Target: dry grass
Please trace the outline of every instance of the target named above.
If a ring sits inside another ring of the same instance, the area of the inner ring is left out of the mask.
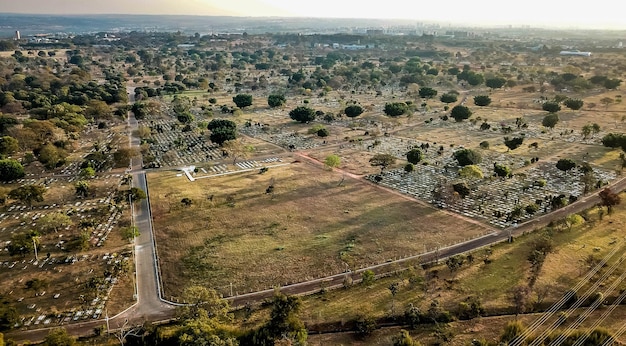
[[[392,297],[387,287],[394,282],[400,282],[400,289],[395,298],[396,311],[401,313],[408,303],[413,303],[425,310],[432,299],[438,299],[449,311],[455,311],[458,303],[468,296],[475,295],[481,299],[488,314],[512,306],[510,292],[515,286],[526,284],[529,273],[529,265],[527,259],[533,240],[542,234],[538,232],[518,238],[513,244],[501,244],[491,247],[490,264],[483,263],[482,259],[486,254],[484,249],[474,253],[475,261],[473,265],[465,266],[456,274],[451,274],[444,264],[430,269],[438,272],[438,279],[430,280],[428,293],[422,287],[409,284],[405,274],[377,280],[370,289],[359,285],[346,290],[336,290],[304,298],[302,316],[306,323],[311,324],[332,321],[348,321],[364,311],[375,317],[387,316],[391,311]],[[531,295],[531,300],[536,301],[540,292],[544,295],[544,301],[549,303],[557,300],[571,287],[579,282],[588,269],[582,261],[591,254],[601,259],[616,246],[625,245],[615,241],[623,238],[623,231],[626,221],[626,205],[619,205],[611,216],[598,220],[595,210],[589,212],[592,221],[573,229],[552,232],[552,239],[556,250],[547,257]],[[457,336],[453,345],[462,345],[473,338],[484,337],[488,340],[495,340],[511,317],[481,319],[469,322],[452,323],[451,327]],[[603,325],[614,330],[621,327],[626,309],[619,307]],[[530,314],[519,317],[527,325],[540,316]],[[604,311],[600,308],[582,327],[590,325]],[[588,283],[578,292],[580,296],[592,285],[593,281]],[[418,340],[427,340],[428,333],[418,333]],[[382,331],[375,335],[395,335],[394,331]],[[363,344],[378,345],[375,337]],[[619,254],[609,261],[609,266],[619,259]],[[608,279],[612,280],[620,275],[619,270]],[[424,271],[416,270],[416,275],[424,275]],[[615,290],[626,289],[623,283]],[[312,335],[313,344],[320,339]],[[577,312],[569,320],[574,321]],[[328,341],[331,335],[321,339]],[[338,336],[339,340],[343,340],[344,336]]]
[[[486,229],[398,195],[386,192],[363,182],[348,179],[340,186],[341,175],[301,163],[279,168],[273,168],[266,174],[249,173],[199,180],[192,183],[172,172],[153,173],[149,175],[152,208],[164,283],[167,295],[176,295],[189,282],[206,284],[224,291],[231,282],[238,293],[291,283],[342,272],[346,268],[344,262],[354,269],[370,264],[383,262],[393,258],[423,252],[425,247],[434,248],[437,243],[445,244],[456,242],[485,233]],[[272,179],[275,181],[275,197],[264,194]],[[185,197],[193,199],[192,207],[182,207],[179,201]],[[234,198],[234,206],[230,207],[226,201],[229,195]],[[214,195],[212,203],[206,198]]]

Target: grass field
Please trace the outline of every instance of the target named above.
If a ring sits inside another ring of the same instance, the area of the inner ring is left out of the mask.
[[[347,178],[339,187],[342,175],[303,163],[297,163],[280,168],[273,168],[263,176],[255,172],[199,180],[191,182],[173,172],[150,173],[149,177],[151,201],[163,280],[167,296],[176,295],[189,283],[205,284],[226,293],[231,282],[236,292],[256,290],[343,272],[348,267],[353,269],[399,257],[423,252],[425,248],[433,249],[437,246],[461,241],[488,232],[483,226],[468,222],[401,196],[381,190],[367,183]],[[276,192],[272,195],[264,192],[273,180]],[[191,207],[184,207],[180,202],[184,197],[193,200]]]
[[[393,306],[396,315],[401,315],[408,304],[412,303],[425,312],[432,300],[437,299],[445,309],[454,312],[462,300],[469,296],[479,296],[488,315],[501,311],[512,311],[511,290],[518,285],[525,284],[529,275],[529,265],[527,258],[531,248],[530,244],[546,231],[539,231],[518,238],[513,244],[501,243],[489,248],[491,263],[486,264],[481,260],[487,256],[486,250],[479,250],[473,253],[476,259],[472,265],[465,265],[453,275],[444,264],[428,269],[430,273],[438,273],[436,278],[427,279],[426,271],[418,268],[389,277],[377,279],[369,288],[359,284],[346,289],[333,290],[303,298],[303,304],[300,316],[307,325],[330,322],[345,323],[363,314],[378,318],[390,316]],[[589,212],[590,221],[569,230],[565,229],[550,232],[555,251],[548,255],[529,299],[535,303],[541,298],[544,306],[548,306],[558,299],[571,287],[580,281],[588,269],[583,260],[591,254],[601,259],[616,246],[624,246],[623,241],[626,216],[626,205],[622,204],[615,209],[614,213],[599,220],[595,209]],[[503,317],[490,317],[452,323],[447,326],[456,337],[450,345],[465,345],[475,338],[484,338],[491,341],[497,340],[507,322],[514,319],[514,315]],[[310,344],[357,345],[388,345],[400,328],[387,328],[376,332],[365,340],[355,339],[353,334],[345,333],[322,335],[310,334]],[[603,326],[616,331],[621,327],[626,311],[622,306],[615,311]],[[433,326],[426,325],[411,333],[422,342],[434,342],[432,336]],[[528,325],[541,316],[533,313],[518,316],[519,320]],[[588,326],[605,311],[600,307],[582,326]],[[408,279],[412,274],[425,278],[422,284],[411,284]],[[393,283],[400,283],[398,292],[393,298],[388,288]],[[583,309],[578,309],[564,326],[575,320]],[[609,283],[620,275],[621,267],[609,277]],[[617,296],[620,290],[626,289],[626,284],[622,283],[611,296]],[[251,316],[250,321],[261,320],[265,313],[261,311],[258,316]],[[579,292],[580,296],[593,284],[591,280]],[[607,263],[611,265],[620,259],[619,253]],[[602,291],[610,284],[606,283],[597,290]],[[594,279],[604,274],[603,269]],[[543,326],[550,325],[554,317]]]

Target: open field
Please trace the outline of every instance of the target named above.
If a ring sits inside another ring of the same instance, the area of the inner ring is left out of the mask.
[[[339,186],[341,175],[302,163],[295,163],[289,166],[272,169],[263,175],[255,172],[200,180],[190,182],[173,172],[151,173],[149,177],[152,207],[161,268],[167,296],[177,295],[184,286],[182,282],[207,284],[225,293],[231,282],[235,291],[240,293],[333,274],[398,257],[421,253],[426,248],[430,249],[487,233],[487,229],[402,197],[378,189],[366,183],[347,179]],[[179,201],[186,197],[194,201],[190,207],[183,207]],[[273,179],[275,188],[274,194],[266,194],[265,190]]]
[[[463,345],[475,338],[484,338],[489,341],[497,341],[506,323],[514,319],[514,311],[511,294],[514,287],[527,283],[530,267],[527,258],[535,240],[549,233],[555,250],[548,255],[530,295],[531,307],[528,314],[520,315],[516,318],[528,326],[541,315],[532,313],[534,308],[545,309],[560,298],[571,287],[578,283],[589,268],[584,260],[590,256],[600,259],[616,247],[624,247],[623,239],[626,214],[626,206],[620,205],[608,216],[598,219],[597,208],[587,212],[588,222],[578,226],[549,231],[543,230],[517,238],[513,244],[503,243],[472,253],[475,259],[471,264],[465,263],[459,270],[453,273],[443,264],[424,270],[418,267],[376,280],[371,286],[355,285],[348,288],[328,291],[303,298],[302,319],[309,327],[330,322],[339,326],[354,320],[358,316],[364,315],[379,319],[395,315],[400,317],[408,305],[413,304],[425,312],[433,300],[438,300],[443,308],[452,312],[457,312],[459,302],[470,296],[478,297],[488,316],[496,314],[511,314],[506,317],[489,317],[451,323],[446,328],[455,334],[453,345]],[[350,333],[331,334],[318,336],[312,330],[309,341],[313,344],[337,344],[388,345],[391,339],[399,330],[395,328],[386,328],[376,332],[365,340],[360,340]],[[615,331],[621,327],[626,309],[620,306],[602,326]],[[433,325],[423,325],[411,333],[420,342],[435,342],[432,337]],[[619,276],[622,268],[618,268],[598,290],[602,292]],[[580,297],[606,270],[602,270],[579,290]],[[588,326],[601,316],[604,309],[600,307],[582,326]],[[610,296],[605,296],[610,300],[617,296],[626,286],[623,282]],[[388,288],[393,283],[399,283],[398,293],[393,297]],[[262,311],[249,318],[249,324],[262,318],[266,312]],[[621,257],[619,253],[608,261],[607,266],[615,264]],[[564,327],[575,319],[584,309],[579,309],[567,321]],[[556,315],[543,325],[548,326],[555,319]],[[490,258],[490,263],[483,263],[484,258]]]

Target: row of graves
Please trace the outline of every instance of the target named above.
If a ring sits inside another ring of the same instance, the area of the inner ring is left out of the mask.
[[[367,176],[370,180],[433,204],[441,208],[445,208],[469,217],[482,220],[500,228],[505,228],[527,220],[536,215],[548,213],[553,210],[553,199],[558,198],[565,199],[566,203],[571,202],[583,195],[585,187],[582,181],[583,173],[577,169],[566,172],[557,169],[555,163],[538,161],[526,167],[525,159],[506,155],[489,153],[483,156],[482,162],[478,165],[486,176],[482,179],[466,179],[459,176],[457,163],[452,154],[459,148],[451,148],[443,145],[393,137],[380,138],[375,146],[372,140],[362,142],[363,148],[373,152],[391,154],[404,160],[408,151],[416,147],[425,149],[423,161],[428,164],[416,164],[413,172],[406,172],[401,168]],[[459,182],[465,182],[471,192],[464,198],[442,194],[441,189]],[[524,168],[521,173],[515,174],[508,178],[492,176],[494,163],[505,163],[513,170]],[[617,178],[616,172],[594,168],[593,173],[597,182],[595,189]],[[527,205],[535,205],[539,208],[531,212],[526,212]]]
[[[67,267],[81,265],[80,273],[88,275],[94,272],[94,268],[105,268],[104,275],[94,282],[91,293],[87,295],[69,296],[66,288],[51,283],[42,288],[34,290],[22,290],[3,287],[3,292],[9,299],[13,299],[21,316],[15,327],[41,327],[59,325],[87,319],[96,319],[102,316],[111,291],[118,280],[121,268],[132,268],[131,252],[120,254],[112,253],[100,254],[90,253],[80,254],[85,247],[74,247],[78,239],[85,240],[84,236],[88,234],[88,243],[90,248],[98,248],[104,245],[111,232],[119,229],[118,224],[126,207],[116,201],[118,189],[124,180],[125,175],[108,173],[98,175],[88,181],[104,180],[111,188],[100,198],[88,197],[61,204],[39,204],[31,206],[18,202],[4,207],[0,212],[0,276],[22,285],[27,285],[23,277],[33,277],[49,280],[65,276],[64,272],[73,271]],[[69,216],[72,225],[63,225],[53,230],[47,229],[38,236],[37,255],[32,251],[14,256],[10,256],[10,247],[14,235],[23,234],[36,230],[42,230],[44,226],[43,219],[53,214]],[[30,176],[17,182],[21,184],[43,184],[48,188],[53,185],[62,186],[72,186],[76,176],[57,175],[38,179]],[[83,287],[85,283],[74,277],[75,285]],[[47,299],[46,304],[42,303],[41,299]],[[67,282],[59,285],[67,286]],[[88,274],[82,272],[88,269]]]
[[[202,135],[192,131],[184,132],[177,130],[180,124],[176,121],[160,119],[150,122],[151,136],[149,141],[151,158],[145,162],[145,166],[152,168],[165,167],[178,167],[191,166],[199,163],[214,162],[214,164],[199,168],[193,175],[197,176],[223,174],[231,172],[260,168],[283,161],[277,157],[272,157],[259,160],[246,160],[229,164],[220,163],[228,156],[219,146],[210,142]]]

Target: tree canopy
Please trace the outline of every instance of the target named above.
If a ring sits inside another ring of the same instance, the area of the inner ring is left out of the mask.
[[[394,117],[402,115],[408,112],[409,108],[407,104],[403,102],[394,102],[392,103],[386,103],[384,108],[384,112],[386,115]]]
[[[570,109],[573,110],[578,110],[582,108],[585,102],[579,99],[568,99],[564,101],[564,105]]]
[[[381,167],[381,172],[389,166],[395,163],[396,162],[396,158],[392,155],[388,154],[377,154],[372,157],[369,161],[372,166],[377,166]]]
[[[461,149],[454,152],[454,157],[457,161],[460,166],[476,165],[482,162],[482,155],[477,151],[470,149]]]
[[[267,101],[269,106],[273,108],[282,106],[286,103],[286,99],[284,95],[278,94],[270,94]]]
[[[351,106],[347,106],[344,110],[345,115],[351,118],[356,117],[362,114],[364,110],[363,109],[361,106],[357,105],[349,105]]]
[[[314,109],[304,106],[299,106],[289,112],[289,114],[290,118],[294,120],[302,123],[306,123],[314,120],[316,115],[316,113]]]
[[[475,105],[483,107],[484,106],[488,106],[492,101],[490,97],[486,95],[477,95],[479,96],[475,96],[473,100]]]
[[[423,98],[429,99],[435,97],[437,94],[437,90],[434,89],[429,87],[421,87],[418,92],[420,97]]]
[[[505,78],[500,77],[497,77],[493,78],[489,78],[485,80],[485,85],[490,88],[493,89],[499,89],[503,87],[506,83],[507,82]]]
[[[212,119],[206,127],[211,131],[210,140],[215,143],[221,146],[224,142],[236,139],[237,135],[237,128],[236,123],[230,120],[224,119]]]
[[[11,199],[20,200],[31,206],[33,202],[41,202],[44,200],[43,196],[46,191],[45,186],[41,185],[24,185],[10,191],[8,195]]]
[[[555,127],[559,120],[559,118],[557,114],[555,113],[550,113],[544,117],[542,121],[542,125],[551,129]]]
[[[252,95],[248,94],[239,94],[233,97],[233,101],[236,105],[237,107],[242,108],[250,106],[253,102],[253,98]]]
[[[406,154],[407,158],[407,161],[413,164],[415,164],[419,163],[422,159],[422,154],[421,150],[417,148],[413,148]]]
[[[456,105],[452,110],[451,113],[451,117],[455,119],[455,121],[460,122],[464,120],[469,118],[472,114],[472,112],[468,107],[460,105]]]
[[[554,102],[546,102],[542,104],[542,109],[551,113],[555,113],[561,110],[561,106],[558,103]]]
[[[560,170],[566,172],[576,167],[576,163],[573,160],[569,159],[559,159],[556,164],[556,167]]]
[[[441,94],[440,100],[441,102],[446,103],[453,103],[457,101],[457,95],[452,93],[446,93],[442,95]]]
[[[2,159],[0,162],[0,180],[7,182],[24,177],[25,174],[23,166],[16,160],[12,159]]]

